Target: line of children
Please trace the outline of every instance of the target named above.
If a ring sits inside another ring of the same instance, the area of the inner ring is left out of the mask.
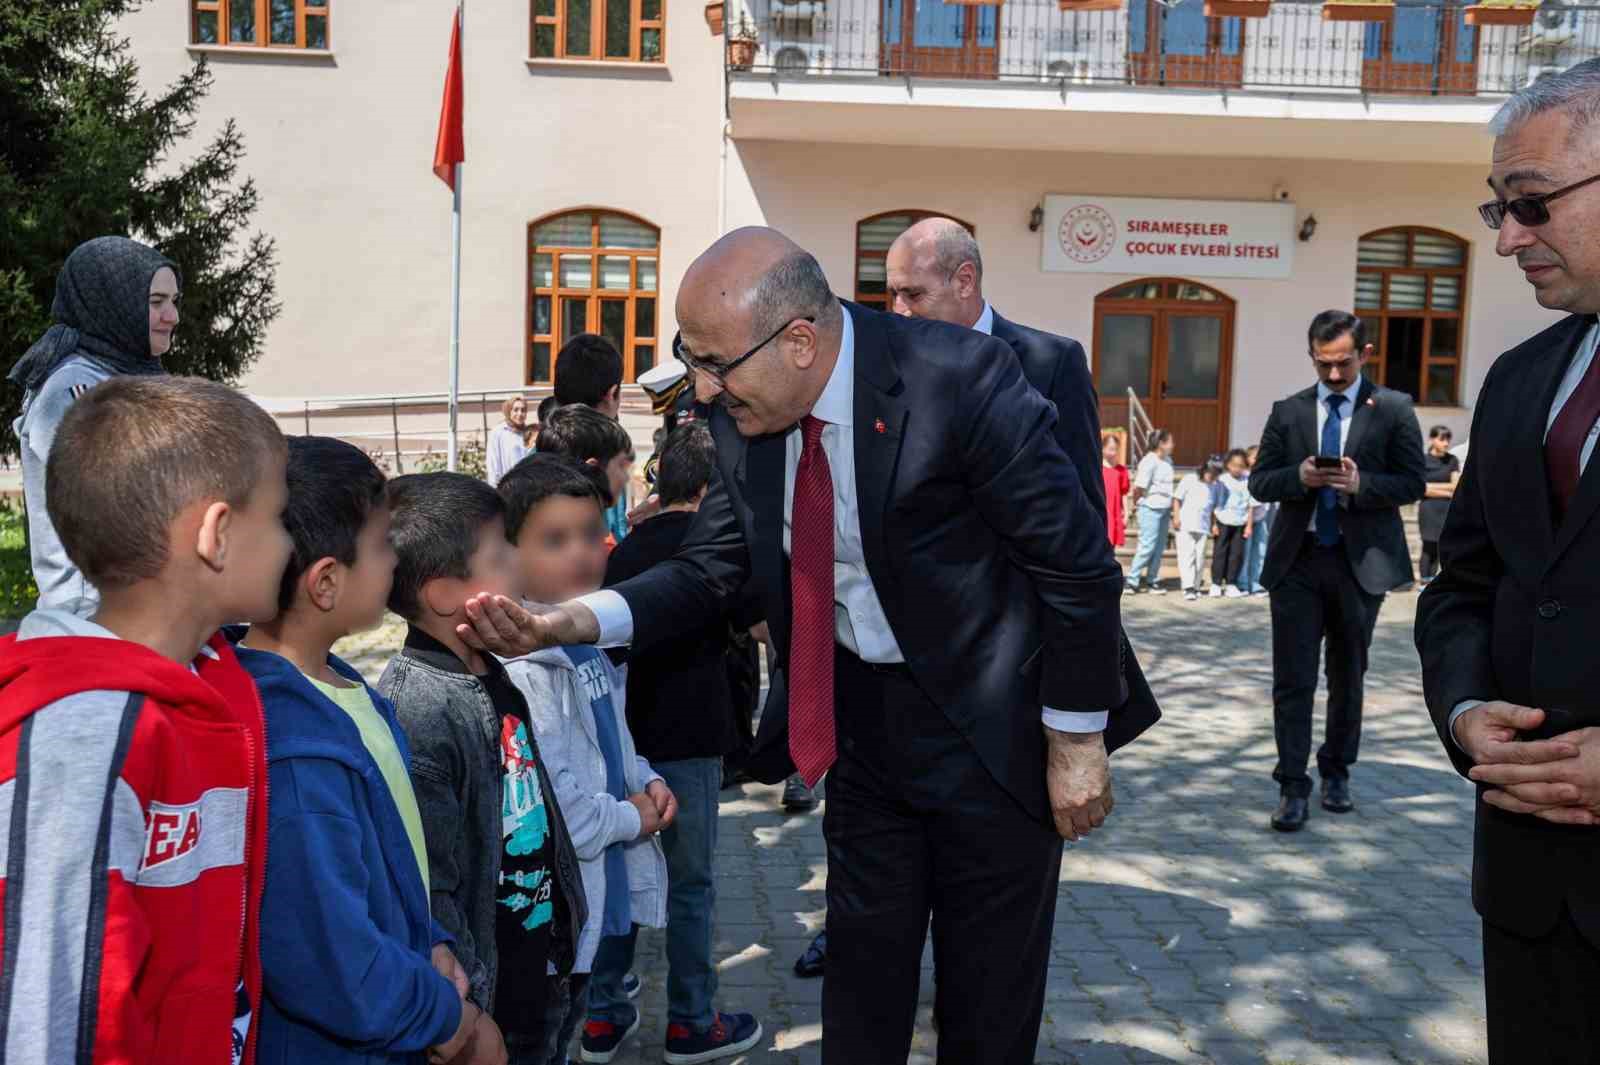
[[[270,416],[234,390],[192,378],[119,378],[88,393],[63,418],[48,470],[49,515],[71,560],[104,594],[94,620],[41,609],[0,645],[0,787],[7,822],[0,900],[20,917],[0,930],[0,1008],[8,1060],[560,1064],[585,1014],[584,1061],[608,1062],[639,1022],[621,987],[637,926],[667,923],[667,866],[657,834],[678,816],[675,794],[632,747],[621,671],[594,647],[557,649],[504,664],[468,649],[455,634],[468,598],[483,593],[553,600],[600,588],[607,558],[602,507],[620,427],[589,410],[559,418],[549,447],[587,457],[529,456],[495,489],[457,473],[385,478],[359,448],[323,437],[285,440]],[[715,1014],[711,1026],[669,1025],[665,1061],[691,1065],[749,1050],[762,1032],[749,1014]],[[339,639],[379,624],[386,605],[408,621],[406,643],[374,689],[330,650]],[[604,973],[608,1021],[585,986],[589,971]]]

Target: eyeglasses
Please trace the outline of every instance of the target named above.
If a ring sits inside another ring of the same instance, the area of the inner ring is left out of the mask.
[[[715,379],[719,385],[724,384],[732,372],[755,355],[785,332],[796,321],[816,322],[815,315],[788,319],[774,332],[741,356],[725,364],[717,364],[703,360],[684,351],[681,342],[681,333],[675,334],[672,344],[672,354],[691,370]]]
[[[1600,173],[1575,183],[1548,193],[1509,200],[1500,199],[1483,204],[1479,208],[1480,215],[1487,226],[1493,230],[1499,230],[1507,214],[1521,225],[1529,227],[1544,225],[1550,221],[1549,202],[1600,180]]]

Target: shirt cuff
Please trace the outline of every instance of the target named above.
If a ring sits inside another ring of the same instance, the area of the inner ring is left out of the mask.
[[[629,604],[619,593],[610,589],[604,589],[577,597],[573,602],[583,605],[593,612],[599,624],[600,636],[595,642],[601,649],[629,645],[633,637],[634,623]]]
[[[1056,731],[1075,733],[1090,733],[1104,731],[1109,717],[1109,712],[1067,711],[1052,709],[1047,707],[1042,710],[1043,725]]]
[[[1451,740],[1459,750],[1465,753],[1465,749],[1461,745],[1455,734],[1455,726],[1458,718],[1467,712],[1485,704],[1485,700],[1468,699],[1460,702],[1452,710],[1448,719],[1448,730]]]

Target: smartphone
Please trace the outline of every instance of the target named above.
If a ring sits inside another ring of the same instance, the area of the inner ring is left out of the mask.
[[[1317,456],[1314,459],[1314,465],[1316,469],[1333,470],[1342,468],[1342,461],[1339,457]]]

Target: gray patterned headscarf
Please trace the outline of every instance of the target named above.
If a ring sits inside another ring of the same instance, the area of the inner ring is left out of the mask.
[[[79,352],[118,374],[158,374],[164,372],[161,361],[152,355],[149,342],[149,289],[155,273],[163,267],[171,269],[182,286],[182,274],[176,264],[151,247],[125,237],[107,236],[86,241],[69,255],[58,276],[52,309],[54,323],[17,363],[8,377],[27,391],[36,391],[58,366]]]

